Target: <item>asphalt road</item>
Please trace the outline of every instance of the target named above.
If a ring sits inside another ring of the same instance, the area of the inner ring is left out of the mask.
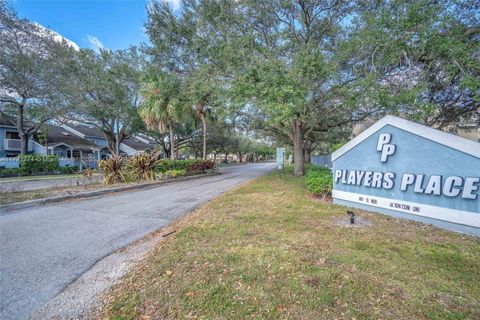
[[[132,191],[69,202],[60,203],[16,211],[0,217],[0,319],[24,319],[56,295],[71,282],[104,257],[155,230],[182,216],[197,206],[211,199],[241,183],[272,170],[276,166],[272,163],[262,163],[221,168],[222,175],[206,177],[198,179],[170,184],[146,190]]]

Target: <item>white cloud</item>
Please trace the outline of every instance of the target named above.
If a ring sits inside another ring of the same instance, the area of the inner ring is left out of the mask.
[[[175,10],[176,10],[180,8],[181,0],[168,0],[168,1],[172,7],[174,11]]]
[[[89,42],[91,48],[95,50],[95,51],[99,51],[99,50],[104,48],[104,47],[101,41],[96,37],[91,35],[87,35],[86,37],[88,42]]]

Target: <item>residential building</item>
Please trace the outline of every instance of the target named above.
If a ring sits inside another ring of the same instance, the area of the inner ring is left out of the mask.
[[[0,158],[9,157],[15,157],[19,155],[21,150],[21,142],[20,137],[18,131],[16,127],[15,119],[1,112],[0,113]],[[32,139],[29,139],[27,151],[30,153],[41,153],[42,149],[42,146]]]
[[[462,119],[453,125],[448,128],[448,132],[456,134],[464,138],[478,142],[480,142],[480,113],[471,116],[465,119]]]
[[[76,159],[77,163],[81,158],[86,166],[93,167],[96,165],[93,163],[100,159],[100,150],[102,149],[92,142],[73,134],[64,128],[59,126],[51,125],[47,125],[46,130],[45,141],[42,141],[45,149],[45,153],[50,155],[51,154],[57,155],[59,158]]]
[[[100,148],[100,159],[106,159],[109,153],[108,148],[108,143],[102,131],[97,127],[92,125],[76,124],[70,124],[62,126],[63,128],[74,134],[95,144]],[[153,150],[153,144],[149,142],[146,138],[142,138],[137,136],[133,136],[125,138],[119,146],[120,152],[121,154],[130,156],[141,152],[149,152]]]
[[[57,154],[60,158],[73,159],[89,159],[90,163],[99,160],[109,158],[108,142],[103,133],[98,127],[81,124],[73,124],[58,126],[48,124],[44,127],[45,135],[37,134],[33,135],[29,140],[28,145],[28,153],[41,154]],[[20,138],[14,118],[5,114],[0,112],[0,158],[11,157],[17,157],[20,153],[21,147]],[[142,152],[150,152],[154,149],[155,141],[147,136],[141,134],[125,138],[119,146],[121,154],[129,156]]]
[[[469,123],[471,124],[465,124],[457,125],[456,132],[458,135],[467,139],[472,140],[478,142],[480,142],[480,125],[473,123]]]

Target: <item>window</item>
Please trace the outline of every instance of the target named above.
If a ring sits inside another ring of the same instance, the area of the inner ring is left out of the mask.
[[[72,157],[71,150],[67,150],[67,158],[71,158]]]
[[[19,134],[18,132],[6,131],[6,139],[20,139]]]

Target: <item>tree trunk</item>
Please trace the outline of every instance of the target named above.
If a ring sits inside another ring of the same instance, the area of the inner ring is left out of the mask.
[[[304,165],[303,142],[304,134],[303,130],[302,125],[297,119],[294,124],[293,141],[293,149],[294,155],[293,153],[294,163],[294,176],[303,176],[304,172]]]
[[[304,159],[305,163],[311,163],[311,153],[310,149],[306,146],[304,149]]]
[[[216,162],[216,159],[217,155],[215,152],[214,155],[213,161]]]
[[[206,145],[207,131],[207,127],[205,119],[205,115],[203,113],[199,115],[202,123],[203,129],[203,159],[206,160],[207,153],[206,152]]]
[[[21,146],[21,154],[27,154],[28,150],[28,146],[29,136],[26,134],[20,134]]]
[[[170,147],[170,157],[173,161],[175,158],[175,151],[174,134],[174,130],[173,123],[170,119],[169,124],[169,129]]]
[[[104,134],[107,140],[108,148],[111,154],[114,155],[119,155],[117,154],[116,141],[115,134],[111,133],[108,133],[104,132]]]
[[[166,138],[164,134],[162,134],[162,145],[161,145],[163,149],[164,153],[164,158],[169,158],[170,156],[170,155],[167,143],[166,144],[165,138]]]
[[[28,135],[25,133],[24,128],[24,102],[22,101],[23,102],[18,105],[17,114],[17,118],[16,125],[18,133],[19,133],[21,146],[21,154],[26,154],[28,151]]]

